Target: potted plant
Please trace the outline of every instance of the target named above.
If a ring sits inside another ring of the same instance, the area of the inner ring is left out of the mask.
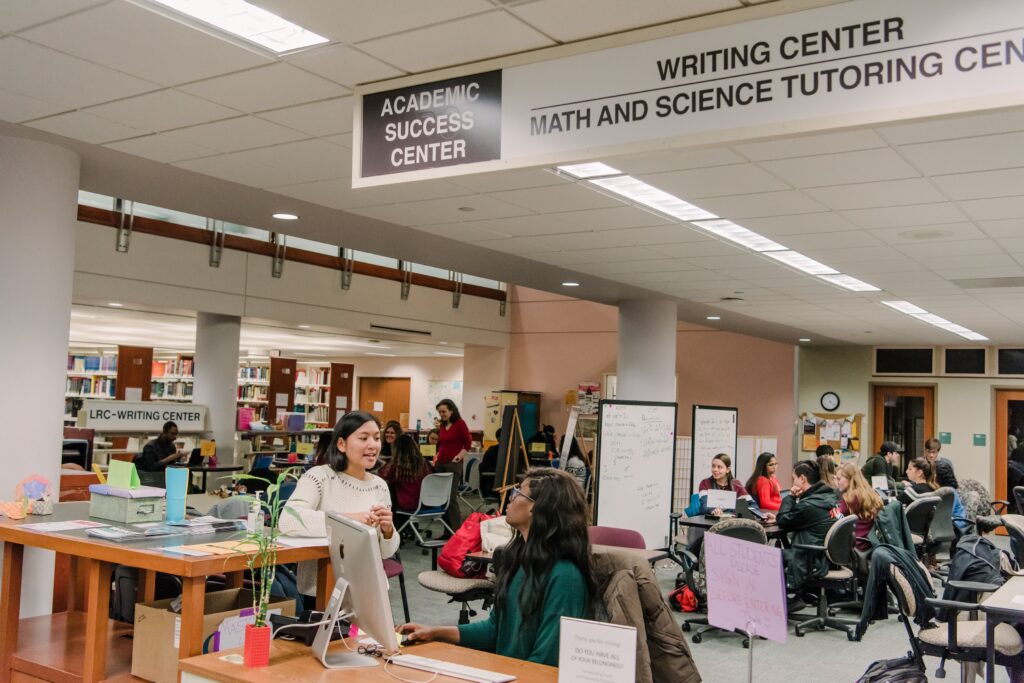
[[[239,497],[258,507],[267,520],[266,524],[256,524],[254,529],[247,532],[239,548],[247,553],[247,562],[254,586],[253,597],[254,623],[246,626],[244,642],[244,662],[247,667],[268,666],[271,634],[267,611],[276,569],[277,541],[280,534],[279,519],[284,510],[301,521],[301,517],[280,498],[281,488],[289,479],[297,480],[303,471],[300,467],[286,469],[278,475],[276,482],[250,475],[239,475],[235,478],[267,482],[266,498],[247,495]]]

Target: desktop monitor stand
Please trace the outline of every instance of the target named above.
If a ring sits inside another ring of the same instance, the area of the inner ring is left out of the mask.
[[[346,651],[329,653],[328,650],[335,627],[336,622],[340,616],[345,597],[349,589],[349,582],[343,578],[339,578],[336,583],[325,613],[325,622],[317,632],[312,647],[313,653],[327,669],[377,666],[378,662],[376,658],[353,651]]]

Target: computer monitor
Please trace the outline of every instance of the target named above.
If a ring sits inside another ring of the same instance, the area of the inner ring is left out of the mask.
[[[380,645],[380,649],[385,655],[397,653],[395,629],[388,592],[387,579],[383,570],[377,529],[336,513],[327,513],[326,522],[328,532],[330,557],[336,582],[325,613],[325,623],[320,626],[313,644],[313,652],[326,668],[347,668],[373,666],[378,663],[376,658],[359,654],[355,651],[327,652],[335,622],[343,614]]]

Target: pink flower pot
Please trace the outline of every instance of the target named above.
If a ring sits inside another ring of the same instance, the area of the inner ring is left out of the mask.
[[[271,629],[269,625],[258,627],[251,624],[246,626],[244,644],[244,665],[250,668],[263,667],[268,666],[271,637]]]

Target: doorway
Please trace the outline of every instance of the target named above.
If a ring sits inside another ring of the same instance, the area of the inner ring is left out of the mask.
[[[925,440],[934,436],[934,386],[882,385],[873,385],[872,416],[874,453],[878,453],[883,441],[893,441],[904,450],[899,472],[906,468],[906,463],[915,458],[924,456],[923,444]]]
[[[359,377],[359,409],[372,414],[380,420],[382,425],[391,420],[399,421],[404,430],[408,424],[410,405],[410,394],[411,378]]]
[[[1011,512],[1019,512],[1013,494],[1014,487],[1024,485],[1024,447],[1024,418],[1024,390],[996,390],[995,473],[995,481],[994,498],[1010,501]]]

